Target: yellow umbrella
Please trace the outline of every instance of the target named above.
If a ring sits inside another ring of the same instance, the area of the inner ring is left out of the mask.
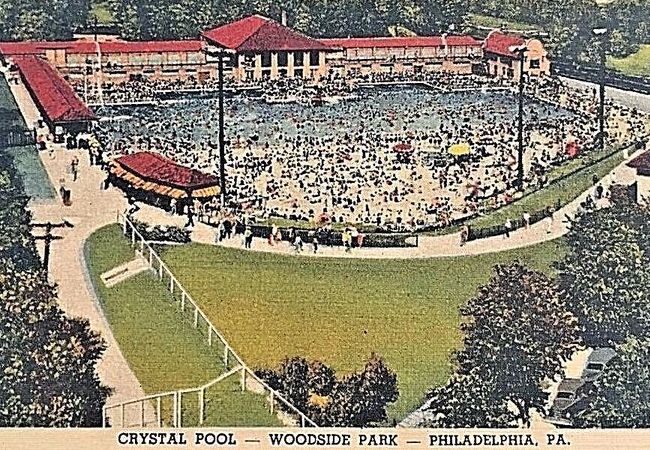
[[[455,144],[450,146],[448,150],[448,153],[455,156],[459,156],[469,154],[471,151],[470,147],[468,143],[458,143],[460,144]]]

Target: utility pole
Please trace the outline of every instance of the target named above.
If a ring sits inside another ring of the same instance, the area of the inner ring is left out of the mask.
[[[73,228],[73,224],[64,220],[63,222],[57,223],[48,222],[46,223],[37,223],[31,224],[33,228],[45,228],[45,235],[33,237],[36,240],[43,240],[45,245],[44,250],[43,264],[46,275],[47,276],[49,272],[49,265],[51,250],[51,243],[56,240],[62,240],[63,236],[57,236],[52,234],[53,229],[58,228]]]

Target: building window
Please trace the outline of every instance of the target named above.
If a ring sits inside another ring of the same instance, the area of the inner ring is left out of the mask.
[[[287,67],[288,65],[288,53],[286,52],[279,52],[278,55],[278,66],[281,67]]]
[[[261,55],[261,63],[262,67],[270,67],[271,65],[271,53],[269,52],[262,52]]]
[[[294,52],[294,66],[303,66],[304,64],[304,53],[302,52]]]
[[[319,64],[319,52],[317,51],[310,51],[310,66],[318,66]]]
[[[538,59],[532,59],[531,58],[529,67],[532,69],[539,69],[540,67],[540,60]]]

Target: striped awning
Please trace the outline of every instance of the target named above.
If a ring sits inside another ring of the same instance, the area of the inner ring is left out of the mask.
[[[132,187],[136,189],[152,192],[158,195],[170,197],[176,199],[180,199],[188,197],[187,191],[157,183],[153,181],[145,180],[133,173],[125,169],[118,162],[113,162],[110,168],[110,172],[115,176],[126,182]],[[219,186],[212,186],[210,187],[202,188],[191,191],[190,193],[193,198],[205,198],[218,196],[220,192]]]

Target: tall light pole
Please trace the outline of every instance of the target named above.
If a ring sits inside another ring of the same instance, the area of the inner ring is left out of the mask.
[[[219,51],[218,56],[218,92],[219,132],[219,150],[220,172],[221,204],[225,207],[227,196],[227,191],[225,167],[226,162],[225,155],[225,141],[224,118],[224,58],[223,51]]]
[[[600,58],[599,79],[599,96],[598,119],[599,123],[598,144],[598,148],[600,151],[604,151],[605,143],[605,97],[605,80],[606,58],[606,35],[608,31],[607,28],[598,28],[593,30],[594,35],[599,38],[599,54]]]
[[[209,49],[205,50],[208,57],[217,57],[218,69],[218,134],[219,156],[219,172],[221,196],[221,205],[225,206],[227,199],[227,189],[225,165],[226,165],[225,147],[224,106],[224,65],[226,57],[226,53],[233,53],[223,48],[219,48],[215,50]]]
[[[518,147],[517,170],[517,186],[519,190],[523,190],[524,184],[524,173],[523,156],[524,152],[523,141],[523,109],[524,87],[524,70],[525,54],[528,49],[523,45],[521,46],[514,46],[509,48],[510,51],[518,55],[519,63],[519,77],[518,82],[519,86],[518,99],[518,120],[517,124],[518,128]]]

